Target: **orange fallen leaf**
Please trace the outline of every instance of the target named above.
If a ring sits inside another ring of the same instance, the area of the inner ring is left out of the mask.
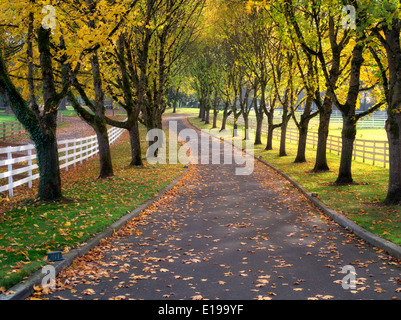
[[[85,289],[82,293],[84,295],[91,295],[95,294],[95,291],[93,289],[87,288],[89,289]]]

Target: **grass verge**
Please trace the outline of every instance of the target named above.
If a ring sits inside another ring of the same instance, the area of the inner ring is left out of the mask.
[[[313,148],[309,147],[306,153],[308,163],[298,164],[293,163],[297,152],[297,144],[287,142],[287,157],[278,157],[279,140],[274,139],[272,151],[265,151],[266,137],[262,138],[262,145],[255,146],[255,156],[259,157],[292,177],[309,192],[318,193],[319,199],[328,206],[344,215],[367,230],[401,246],[401,225],[400,206],[387,206],[383,204],[387,190],[389,170],[356,161],[353,162],[353,177],[356,183],[348,186],[336,186],[332,184],[336,180],[339,167],[340,159],[339,155],[327,153],[330,172],[312,173],[316,152]],[[198,117],[191,117],[190,122],[195,126],[201,129],[210,129],[212,125],[205,125]],[[227,129],[232,129],[232,125],[228,124]],[[220,120],[217,127],[221,125]]]
[[[99,165],[97,157],[91,159],[81,165],[62,173],[63,191],[66,200],[49,204],[34,201],[34,189],[25,192],[22,197],[17,197],[4,204],[15,208],[0,214],[0,292],[6,290],[34,272],[47,263],[44,259],[49,251],[60,250],[65,253],[103,230],[117,220],[154,196],[184,171],[184,166],[179,164],[153,165],[147,164],[145,158],[147,144],[145,140],[146,130],[141,128],[142,146],[144,166],[140,168],[129,167],[130,159],[130,144],[127,132],[112,146],[112,153],[115,177],[98,181]]]

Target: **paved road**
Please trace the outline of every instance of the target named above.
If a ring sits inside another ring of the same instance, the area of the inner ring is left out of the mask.
[[[61,287],[53,293],[41,298],[60,299],[158,299],[167,301],[181,299],[228,299],[232,300],[273,299],[382,299],[401,298],[400,269],[397,262],[344,230],[328,219],[288,182],[261,163],[255,162],[254,173],[248,176],[235,175],[236,164],[209,164],[191,165],[189,172],[177,186],[157,203],[147,210],[141,218],[131,222],[112,238],[105,241],[88,255],[77,261],[75,265],[63,271],[57,281]],[[341,280],[347,275],[341,272],[345,265],[354,266],[356,274],[356,289],[344,291]],[[178,131],[188,127],[182,116],[168,119],[178,121]]]

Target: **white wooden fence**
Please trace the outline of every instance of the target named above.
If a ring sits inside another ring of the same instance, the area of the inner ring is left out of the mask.
[[[26,132],[25,128],[23,126],[20,122],[3,122],[5,123],[0,123],[0,139],[4,141],[8,140],[9,138],[12,139]],[[58,114],[57,119],[57,123],[59,124],[64,122],[64,115],[62,114]]]
[[[39,178],[38,167],[36,160],[36,152],[33,144],[21,146],[1,148],[0,151],[0,165],[0,181],[2,181],[0,188],[0,192],[8,191],[9,197],[13,197],[14,188],[27,183],[31,189],[33,181]],[[83,138],[58,141],[58,148],[60,165],[60,169],[68,170],[68,167],[73,166],[75,167],[77,163],[81,163],[87,159],[97,154],[99,152],[96,134],[92,136]],[[114,143],[123,133],[124,129],[114,127],[108,130],[110,144]]]
[[[389,148],[388,141],[378,141],[372,140],[354,139],[353,159],[362,161],[364,163],[383,166],[384,168],[388,167],[389,161]],[[338,136],[329,135],[327,141],[327,150],[332,153],[341,154],[342,142],[342,138]],[[288,127],[286,138],[289,142],[298,142],[299,133],[297,129],[293,127]],[[318,137],[318,132],[310,131],[307,138],[307,144],[311,145],[313,148],[317,147]],[[249,124],[250,128],[255,129],[257,125],[253,119],[249,119]],[[273,136],[280,140],[280,128],[274,131]],[[241,116],[238,120],[238,124],[244,126],[244,121]],[[230,116],[227,120],[231,123],[233,123],[233,116]],[[264,125],[262,130],[264,134],[267,134],[267,129]]]

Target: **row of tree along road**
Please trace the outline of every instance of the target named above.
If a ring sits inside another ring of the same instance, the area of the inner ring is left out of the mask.
[[[319,114],[318,141],[314,172],[329,171],[326,154],[330,121],[334,104],[340,112],[343,119],[341,161],[336,184],[352,184],[352,157],[358,121],[381,109],[387,111],[386,129],[389,142],[389,183],[386,203],[398,205],[401,201],[401,55],[400,37],[401,26],[399,1],[352,1],[346,6],[341,0],[278,0],[273,2],[265,0],[122,0],[117,2],[108,0],[63,1],[44,8],[42,2],[17,0],[0,4],[0,94],[7,102],[34,142],[37,151],[40,174],[38,197],[43,200],[54,200],[62,197],[56,135],[56,119],[60,103],[66,96],[80,116],[95,129],[99,144],[100,178],[113,176],[113,169],[107,133],[107,125],[123,128],[129,132],[132,152],[131,166],[142,165],[138,127],[141,122],[150,130],[161,127],[161,117],[166,108],[169,93],[194,93],[200,103],[200,117],[209,123],[211,111],[215,128],[219,103],[223,104],[223,129],[229,115],[233,115],[235,129],[239,117],[243,116],[245,128],[249,127],[249,113],[254,109],[256,120],[255,144],[261,144],[262,124],[267,117],[268,126],[266,150],[271,150],[274,129],[281,128],[280,156],[286,156],[285,137],[289,120],[293,119],[299,131],[298,151],[295,162],[306,162],[305,149],[310,121]],[[120,122],[105,115],[105,95],[111,98],[126,110],[126,120]],[[367,91],[376,101],[362,112],[358,111]],[[281,121],[275,120],[274,110],[282,109]],[[78,97],[85,102],[86,108],[79,103]]]
[[[213,112],[213,127],[216,127],[216,119],[220,103],[224,104],[222,129],[225,128],[227,117],[231,115],[236,129],[239,116],[243,116],[245,129],[249,126],[250,113],[256,117],[255,144],[261,144],[262,125],[267,117],[268,125],[266,150],[271,150],[274,129],[281,128],[281,134],[279,155],[285,157],[287,125],[292,118],[299,132],[298,149],[295,163],[306,162],[305,151],[310,121],[319,115],[318,138],[314,172],[329,171],[326,153],[330,122],[334,106],[342,113],[341,160],[336,184],[345,185],[354,183],[352,175],[352,161],[358,122],[379,110],[387,111],[386,129],[389,143],[389,183],[386,204],[397,204],[401,203],[401,86],[400,5],[399,1],[351,1],[346,7],[343,1],[295,1],[291,0],[265,1],[212,1],[219,5],[208,7],[204,31],[193,45],[188,65],[187,73],[191,80],[201,105],[200,117],[208,123]],[[363,110],[359,110],[361,105],[366,105],[366,93],[375,101]],[[280,121],[275,120],[274,112],[278,109],[282,112]]]
[[[100,171],[99,178],[106,178],[114,175],[107,130],[107,124],[129,130],[132,153],[132,166],[142,165],[138,127],[140,121],[149,129],[161,127],[161,116],[166,107],[166,92],[179,59],[198,26],[201,12],[205,4],[204,0],[125,0],[121,1],[91,0],[82,1],[68,0],[45,6],[40,1],[25,1],[1,2],[0,7],[0,95],[4,97],[18,119],[29,133],[36,148],[40,177],[37,197],[45,202],[62,198],[62,192],[56,134],[58,107],[66,96],[78,114],[95,130],[99,146]],[[105,95],[111,97],[125,109],[127,116],[126,121],[117,121],[106,116]],[[78,96],[85,102],[86,108],[79,103]]]

